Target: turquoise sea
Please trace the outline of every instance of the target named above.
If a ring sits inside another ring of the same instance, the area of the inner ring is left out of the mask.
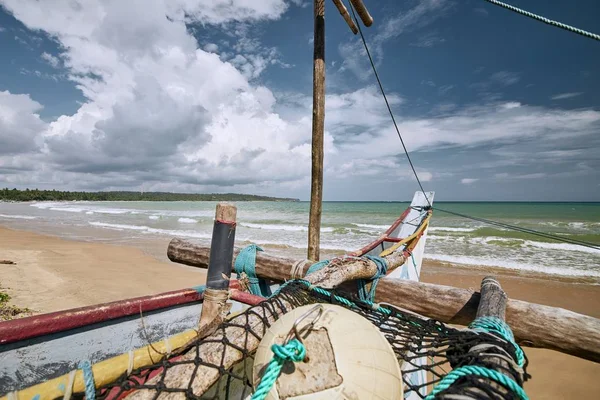
[[[121,242],[142,241],[158,237],[185,237],[206,243],[210,241],[215,202],[40,202],[36,203],[0,203],[0,224],[82,240]],[[600,251],[571,244],[562,243],[517,232],[506,230],[438,212],[434,212],[425,250],[425,259],[471,266],[503,268],[545,274],[590,278],[600,282]],[[479,202],[467,203],[437,202],[440,208],[594,243],[600,245],[600,203],[501,203]],[[303,255],[307,240],[308,202],[239,202],[238,207],[238,227],[236,239],[240,246],[252,242],[263,246],[267,251],[299,257]],[[346,250],[354,250],[377,238],[407,207],[409,203],[393,202],[325,202],[323,206],[322,248],[326,255],[338,254]]]

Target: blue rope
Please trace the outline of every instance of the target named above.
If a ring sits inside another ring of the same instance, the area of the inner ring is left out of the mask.
[[[378,282],[381,277],[386,275],[388,266],[387,262],[384,258],[375,256],[370,256],[368,255],[365,257],[374,262],[377,266],[377,272],[375,276],[369,280],[365,280],[363,279],[357,280],[358,288],[358,295],[360,300],[363,301],[372,303],[374,301],[375,293]],[[366,286],[368,282],[372,283],[369,291],[368,292]]]
[[[515,342],[513,334],[509,326],[502,320],[496,317],[481,317],[474,320],[469,326],[470,329],[483,332],[494,333],[498,335],[514,346],[517,364],[522,368],[526,360],[524,354],[520,346]]]
[[[515,393],[521,400],[529,400],[529,399],[525,391],[512,379],[505,375],[494,370],[482,367],[470,365],[471,366],[465,366],[455,369],[449,373],[440,381],[429,395],[424,400],[433,400],[437,394],[447,389],[459,379],[467,376],[474,375],[490,379],[500,384]]]
[[[309,275],[325,267],[330,264],[331,260],[323,260],[311,265],[311,267],[307,270],[306,275]]]
[[[86,400],[95,400],[95,385],[93,373],[91,364],[89,360],[80,361],[78,368],[82,370],[83,374],[84,381],[85,387],[85,394]]]
[[[264,400],[272,388],[280,374],[283,366],[287,361],[299,362],[305,359],[306,354],[306,350],[302,343],[296,339],[292,339],[285,345],[274,344],[270,347],[274,354],[273,358],[269,363],[256,390],[251,397],[252,400]]]
[[[272,294],[267,282],[257,277],[255,268],[256,262],[256,255],[257,251],[263,251],[263,249],[253,243],[240,251],[235,261],[235,269],[238,280],[243,272],[247,275],[249,282],[249,289],[252,294],[264,297],[270,297]]]
[[[490,3],[494,4],[509,10],[553,26],[570,31],[577,34],[593,39],[600,41],[600,35],[583,30],[560,22],[546,18],[544,17],[527,11],[505,3],[495,0],[484,0]]]

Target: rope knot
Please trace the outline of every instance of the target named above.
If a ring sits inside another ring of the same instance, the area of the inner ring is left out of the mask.
[[[284,345],[273,344],[271,348],[276,358],[283,362],[288,361],[299,362],[304,360],[306,355],[306,350],[302,343],[300,343],[297,339],[293,339]]]

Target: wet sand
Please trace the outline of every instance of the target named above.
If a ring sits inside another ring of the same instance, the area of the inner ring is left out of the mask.
[[[205,271],[171,263],[165,260],[168,239],[151,239],[141,247],[148,251],[139,248],[97,243],[71,241],[24,231],[18,231],[0,227],[0,258],[15,261],[15,265],[0,265],[0,286],[12,296],[12,303],[18,306],[31,308],[36,312],[48,312],[173,290],[201,284],[205,281]],[[600,397],[600,365],[552,351],[526,348],[526,353],[529,358],[529,373],[534,377],[524,387],[532,399],[595,399]],[[493,271],[499,278],[509,297],[563,308],[600,318],[600,286],[561,280],[526,276],[515,276],[509,272]],[[478,288],[482,277],[491,272],[483,269],[469,270],[462,268],[451,268],[443,264],[425,261],[423,268],[422,281],[467,288]]]

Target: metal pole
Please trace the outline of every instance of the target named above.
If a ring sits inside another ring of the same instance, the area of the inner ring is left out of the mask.
[[[325,26],[324,13],[325,9],[324,0],[314,0],[314,45],[313,68],[313,109],[312,132],[312,166],[311,199],[308,236],[308,260],[318,261],[320,257],[320,232],[322,207],[323,169],[323,158],[324,152],[323,147],[325,107]]]

